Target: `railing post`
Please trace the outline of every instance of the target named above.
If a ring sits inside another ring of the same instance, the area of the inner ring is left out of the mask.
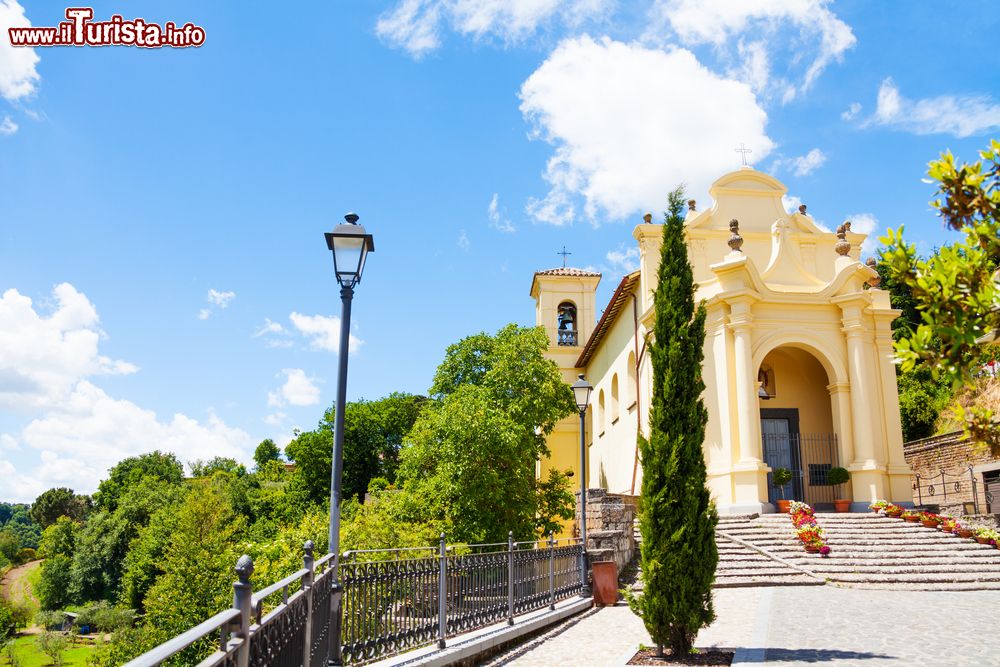
[[[243,555],[237,561],[235,569],[238,579],[233,585],[234,591],[234,598],[233,607],[240,612],[239,625],[239,635],[242,641],[236,655],[236,667],[248,667],[250,651],[250,633],[252,606],[252,586],[250,580],[254,567],[252,559],[249,555]]]
[[[943,497],[946,502],[947,500],[947,483],[945,477],[945,472],[942,468],[941,473],[941,484],[943,492]]]
[[[439,616],[438,641],[438,648],[443,650],[446,646],[445,638],[447,633],[447,554],[445,538],[445,534],[443,531],[440,536],[439,549],[439,607],[438,612]]]
[[[302,580],[302,588],[305,599],[307,613],[305,627],[302,665],[309,667],[311,660],[311,653],[313,641],[313,595],[311,589],[314,581],[315,563],[313,553],[315,543],[311,540],[307,540],[303,545],[304,553],[303,561],[306,572]]]
[[[509,530],[508,537],[508,574],[507,578],[508,584],[508,611],[507,618],[509,626],[514,624],[514,547],[513,532]]]
[[[554,547],[555,543],[554,538],[554,533],[550,531],[549,544],[549,594],[550,602],[549,606],[550,610],[555,610],[555,586],[554,563]]]
[[[915,476],[918,495],[918,505],[922,505],[921,477],[920,474],[916,474]]]
[[[975,514],[980,514],[979,507],[978,498],[977,483],[974,472],[972,466],[969,466],[968,470],[969,470],[973,499],[974,509]]]

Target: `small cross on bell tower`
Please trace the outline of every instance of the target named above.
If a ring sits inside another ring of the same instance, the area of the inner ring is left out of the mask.
[[[566,268],[567,264],[567,256],[573,253],[567,251],[564,245],[562,251],[555,254],[563,256],[563,268]]]
[[[736,152],[741,153],[742,165],[745,166],[749,166],[747,160],[747,155],[753,152],[752,150],[746,147],[744,143],[741,142],[740,146],[733,151]]]

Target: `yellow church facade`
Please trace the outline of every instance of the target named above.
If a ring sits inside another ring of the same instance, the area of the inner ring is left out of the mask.
[[[698,287],[696,296],[707,308],[703,374],[706,387],[703,396],[709,417],[704,445],[709,486],[720,513],[769,512],[778,498],[805,500],[823,509],[835,499],[850,499],[856,511],[876,499],[910,502],[910,472],[904,460],[890,323],[900,314],[890,306],[889,293],[878,288],[878,273],[858,259],[865,236],[851,232],[849,223],[832,233],[819,228],[803,207],[789,215],[783,206],[784,185],[770,176],[746,167],[721,177],[711,186],[712,208],[701,211],[690,201],[685,224],[688,253]],[[652,377],[649,352],[654,318],[653,300],[663,227],[647,217],[632,232],[639,249],[639,269],[621,279],[598,320],[595,294],[601,274],[564,267],[535,273],[530,292],[536,303],[536,322],[550,333],[549,354],[571,384],[581,372],[594,387],[585,419],[588,486],[636,496],[641,488],[642,467],[637,448],[637,433],[647,434]],[[553,467],[579,475],[579,418],[575,415],[563,420],[549,438],[550,456],[538,463],[539,476]],[[827,471],[838,466],[848,469],[851,481],[837,488],[826,483]],[[794,480],[779,489],[769,474],[777,468],[789,468]]]

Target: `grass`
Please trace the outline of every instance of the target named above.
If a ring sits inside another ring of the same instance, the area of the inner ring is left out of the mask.
[[[22,667],[43,667],[52,664],[48,656],[41,652],[36,643],[37,635],[21,636],[14,640],[14,649]],[[63,654],[63,667],[87,667],[87,658],[96,648],[96,644],[86,643],[77,643],[70,646]],[[9,667],[6,650],[0,656],[0,667]]]

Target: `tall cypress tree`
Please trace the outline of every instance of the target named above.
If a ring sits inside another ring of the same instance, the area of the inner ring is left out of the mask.
[[[676,657],[689,653],[698,630],[715,620],[711,590],[718,558],[714,535],[718,517],[706,486],[706,467],[702,448],[708,414],[701,397],[704,388],[702,368],[706,312],[703,303],[695,307],[693,274],[687,253],[683,225],[684,193],[682,185],[669,194],[664,226],[657,287],[654,294],[655,312],[654,341],[650,348],[653,378],[649,439],[639,438],[643,469],[640,521],[643,595],[630,601],[635,612],[640,615],[661,657],[666,645]]]

